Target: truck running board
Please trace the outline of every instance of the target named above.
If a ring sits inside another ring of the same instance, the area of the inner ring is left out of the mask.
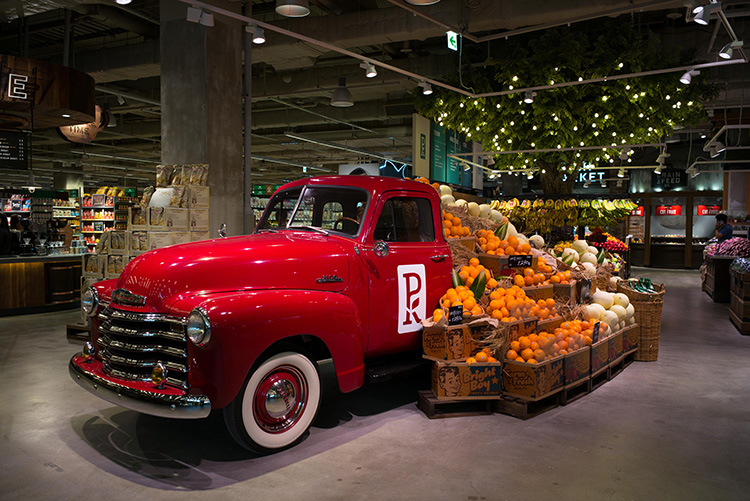
[[[388,381],[398,377],[403,377],[408,375],[412,375],[421,371],[425,374],[429,374],[430,362],[422,358],[418,358],[413,356],[407,358],[403,357],[373,361],[369,361],[366,367],[365,372],[366,382],[371,383]]]

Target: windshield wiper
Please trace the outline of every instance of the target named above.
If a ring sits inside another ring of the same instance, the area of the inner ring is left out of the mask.
[[[307,225],[295,225],[293,226],[289,226],[288,229],[296,229],[298,228],[305,229],[317,232],[327,236],[329,235],[329,231],[326,230],[321,228]]]

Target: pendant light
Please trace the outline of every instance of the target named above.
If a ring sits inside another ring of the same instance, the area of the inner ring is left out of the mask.
[[[330,104],[335,107],[349,107],[354,105],[353,101],[352,96],[350,92],[346,87],[346,78],[339,78],[339,86],[334,92],[332,96]]]
[[[277,0],[275,10],[277,14],[287,17],[304,17],[310,14],[309,4],[308,0]]]
[[[406,0],[406,2],[412,5],[422,6],[426,6],[435,4],[439,2],[441,0]]]

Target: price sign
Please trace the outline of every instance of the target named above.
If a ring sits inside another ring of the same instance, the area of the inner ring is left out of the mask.
[[[464,306],[460,305],[449,307],[448,316],[448,325],[458,325],[462,323],[463,319],[463,307]]]
[[[593,328],[592,338],[592,342],[595,343],[599,340],[600,328],[600,322],[596,322]]]
[[[583,304],[587,304],[591,302],[591,279],[582,279],[577,282],[578,291],[579,302]]]
[[[508,257],[508,266],[512,268],[524,267],[525,268],[532,266],[532,255],[512,255]]]
[[[635,209],[631,211],[630,215],[633,216],[643,216],[644,214],[644,206],[640,206]]]
[[[0,134],[0,163],[4,168],[15,169],[28,169],[28,134],[3,131]]]

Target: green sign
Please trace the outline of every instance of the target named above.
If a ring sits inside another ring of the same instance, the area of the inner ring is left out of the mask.
[[[448,157],[448,166],[446,178],[447,183],[454,184],[460,184],[461,178],[461,167],[458,160],[452,157]],[[459,146],[460,139],[458,135],[455,131],[449,131],[447,134],[447,155],[458,153],[460,152],[460,144]]]
[[[430,169],[430,178],[435,182],[446,183],[446,135],[445,128],[433,122],[431,125],[431,146]]]
[[[447,45],[449,49],[454,51],[458,51],[458,41],[459,37],[458,33],[456,33],[452,31],[448,31],[446,32],[447,38]]]

